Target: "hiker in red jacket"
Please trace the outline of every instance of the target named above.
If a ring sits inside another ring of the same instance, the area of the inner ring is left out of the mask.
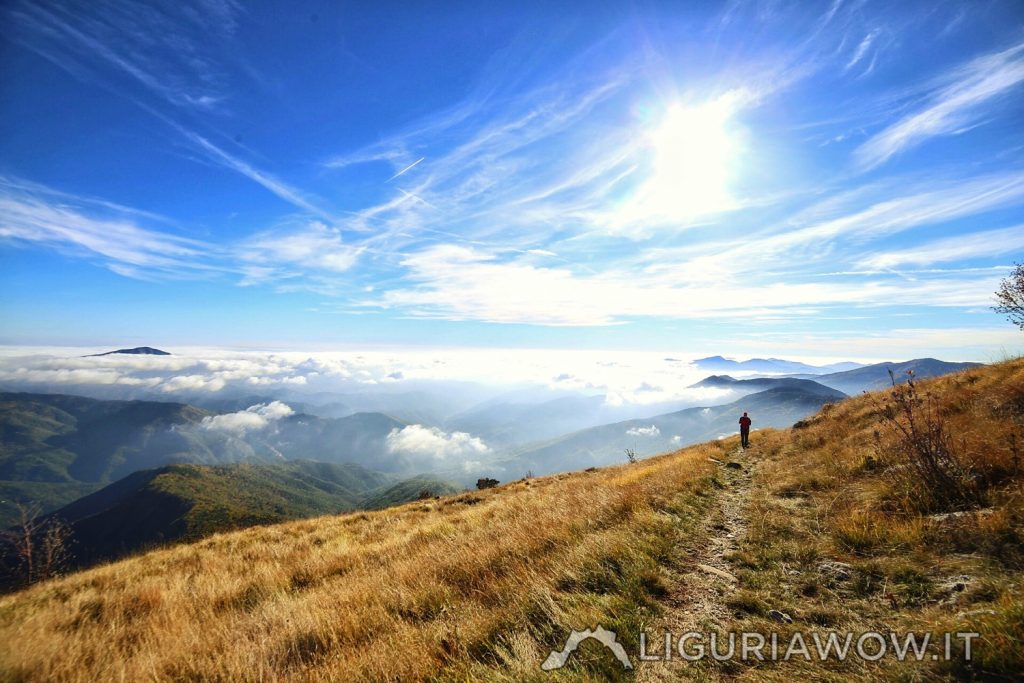
[[[745,411],[739,420],[741,439],[741,447],[746,448],[749,444],[749,435],[750,427],[752,422]]]

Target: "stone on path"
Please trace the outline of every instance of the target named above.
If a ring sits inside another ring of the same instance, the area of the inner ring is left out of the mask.
[[[704,564],[698,564],[697,567],[706,573],[711,574],[732,582],[737,582],[738,580],[735,576],[728,572],[710,565]]]

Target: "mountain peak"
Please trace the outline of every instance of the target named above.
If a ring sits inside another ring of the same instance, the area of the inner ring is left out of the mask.
[[[87,357],[95,357],[119,354],[140,355],[151,355],[166,356],[173,355],[168,352],[156,348],[145,346],[138,347],[123,349],[97,354],[92,354]]]

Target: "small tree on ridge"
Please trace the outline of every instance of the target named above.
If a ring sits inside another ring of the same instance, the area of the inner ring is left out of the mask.
[[[1015,325],[1024,331],[1024,264],[1017,263],[1009,276],[1001,280],[999,288],[995,293],[998,304],[992,308],[997,312],[1004,315]]]

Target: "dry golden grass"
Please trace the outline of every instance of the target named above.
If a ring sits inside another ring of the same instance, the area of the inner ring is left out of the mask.
[[[886,392],[851,398],[812,418],[804,429],[759,433],[755,457],[761,462],[749,509],[750,534],[733,559],[742,587],[732,601],[739,614],[728,630],[790,631],[800,630],[956,632],[973,630],[982,634],[970,663],[957,654],[953,661],[901,663],[889,658],[874,665],[856,660],[727,667],[723,670],[749,680],[792,680],[798,678],[841,680],[1018,680],[1024,669],[1024,462],[1019,462],[1017,435],[1024,421],[1024,361],[1016,360],[919,383],[922,393],[929,393],[958,458],[964,462],[982,496],[975,506],[952,515],[932,514],[919,486],[901,474],[910,455],[901,451],[901,442],[877,412]],[[763,615],[771,607],[792,615],[794,623],[781,628]],[[837,575],[826,563],[839,561],[849,565],[848,576]]]
[[[42,584],[0,600],[0,663],[6,679],[35,681],[178,680],[286,680],[325,681],[459,679],[519,680],[540,674],[539,663],[567,635],[565,625],[617,624],[624,634],[657,609],[661,566],[673,563],[675,542],[692,531],[702,492],[714,467],[706,456],[722,456],[724,445],[710,444],[631,465],[515,482],[503,487],[379,511],[314,519],[220,535],[196,543],[165,549]],[[581,675],[602,679],[600,662]]]
[[[603,624],[635,655],[640,631],[673,622],[667,609],[678,609],[697,549],[712,547],[707,535],[724,486],[708,456],[724,459],[737,445],[734,438],[623,466],[516,482],[494,489],[389,509],[250,529],[154,552],[49,582],[0,599],[0,680],[20,681],[194,680],[215,681],[615,680],[630,676],[594,644],[583,645],[566,670],[543,674],[538,667],[551,648],[560,648],[569,629]],[[920,384],[932,394],[957,455],[966,464],[984,510],[948,517],[927,514],[914,483],[901,475],[900,444],[878,415],[878,396],[853,398],[821,412],[800,429],[757,432],[748,459],[757,463],[745,517],[746,536],[728,560],[739,582],[721,595],[728,630],[786,634],[792,631],[979,631],[975,661],[901,663],[893,660],[766,663],[704,662],[679,673],[700,680],[1013,680],[1024,670],[1024,475],[1016,436],[1024,419],[1024,361],[1013,361]],[[672,669],[647,666],[644,680],[673,680]],[[793,616],[793,624],[772,623],[766,613],[774,607]],[[823,562],[848,563],[845,577],[823,569]]]

